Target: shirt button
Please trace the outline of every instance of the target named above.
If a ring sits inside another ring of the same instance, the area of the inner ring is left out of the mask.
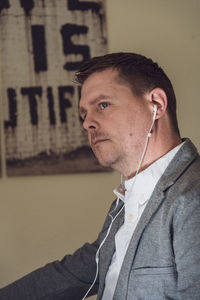
[[[143,200],[144,199],[144,195],[143,192],[140,196],[140,199]]]
[[[134,216],[131,214],[128,215],[128,220],[131,221],[134,219]]]

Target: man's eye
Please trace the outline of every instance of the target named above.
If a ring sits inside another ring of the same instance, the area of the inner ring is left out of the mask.
[[[80,121],[83,123],[86,117],[85,113],[84,116],[82,113],[80,116]]]
[[[103,102],[99,104],[101,110],[105,109],[108,105],[108,103],[107,102]]]
[[[82,124],[84,121],[84,119],[80,116],[79,118]]]

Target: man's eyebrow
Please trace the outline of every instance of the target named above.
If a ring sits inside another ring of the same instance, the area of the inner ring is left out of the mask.
[[[87,104],[92,105],[93,105],[101,100],[108,99],[112,99],[112,97],[108,95],[102,94],[100,95],[99,96],[95,98],[88,102],[90,103]],[[87,112],[86,108],[85,108],[82,106],[80,106],[79,110],[79,114],[82,115]]]

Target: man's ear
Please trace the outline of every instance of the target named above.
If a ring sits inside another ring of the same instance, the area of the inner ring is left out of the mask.
[[[153,107],[155,105],[157,106],[156,119],[158,119],[162,117],[165,113],[167,109],[168,100],[167,102],[167,96],[164,90],[160,88],[156,88],[149,92],[148,99]]]

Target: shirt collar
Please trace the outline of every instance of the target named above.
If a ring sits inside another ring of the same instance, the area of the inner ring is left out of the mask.
[[[175,155],[182,146],[183,144],[182,142],[181,144],[177,146],[171,150],[169,152],[153,163],[147,168],[141,172],[135,177],[135,175],[133,178],[124,181],[124,184],[121,184],[114,189],[114,194],[124,202],[125,200],[125,190],[127,194],[128,193],[132,192],[132,187],[134,183],[134,189],[133,189],[135,194],[140,193],[139,202],[140,205],[144,204],[151,195],[156,184],[163,174],[169,164]],[[142,193],[143,197],[141,197],[141,190],[142,188]]]

